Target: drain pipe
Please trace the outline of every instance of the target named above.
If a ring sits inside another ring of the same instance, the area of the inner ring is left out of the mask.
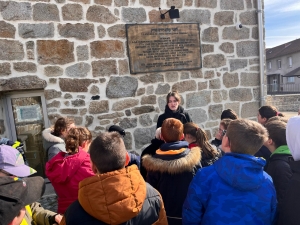
[[[265,86],[264,82],[265,76],[265,71],[264,67],[265,61],[265,53],[263,33],[263,15],[262,4],[262,0],[257,0],[257,8],[256,12],[257,12],[258,23],[258,27],[259,45],[259,56],[260,64],[259,62],[260,74],[260,106],[264,106],[266,102],[265,101]]]

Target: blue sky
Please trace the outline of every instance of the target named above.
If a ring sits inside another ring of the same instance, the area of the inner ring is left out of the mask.
[[[265,0],[264,3],[265,23],[265,27],[266,37],[265,39],[267,48],[274,47],[293,40],[300,38],[300,0]]]

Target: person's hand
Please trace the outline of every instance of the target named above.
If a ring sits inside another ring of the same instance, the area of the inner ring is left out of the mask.
[[[61,224],[60,223],[63,217],[61,214],[57,214],[55,217],[55,221],[57,224]]]

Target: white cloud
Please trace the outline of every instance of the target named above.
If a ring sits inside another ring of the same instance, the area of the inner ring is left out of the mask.
[[[279,10],[281,12],[287,12],[296,11],[300,11],[300,2],[296,3],[295,3],[285,7]]]
[[[266,48],[272,48],[280,45],[294,40],[300,38],[300,36],[269,36],[271,37],[267,37],[265,41],[266,41]]]

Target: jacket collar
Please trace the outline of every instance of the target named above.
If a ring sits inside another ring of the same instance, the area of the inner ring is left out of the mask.
[[[148,171],[155,171],[163,173],[165,172],[169,174],[178,174],[182,173],[186,171],[192,171],[195,166],[200,164],[201,158],[201,152],[199,147],[195,147],[190,150],[188,149],[184,152],[179,155],[177,155],[178,157],[171,159],[164,159],[164,157],[158,157],[158,155],[150,156],[152,155],[145,155],[143,158],[143,165],[147,170]]]
[[[271,155],[271,157],[275,154],[287,154],[291,155],[291,151],[289,149],[287,145],[281,145],[283,146],[279,146]]]

